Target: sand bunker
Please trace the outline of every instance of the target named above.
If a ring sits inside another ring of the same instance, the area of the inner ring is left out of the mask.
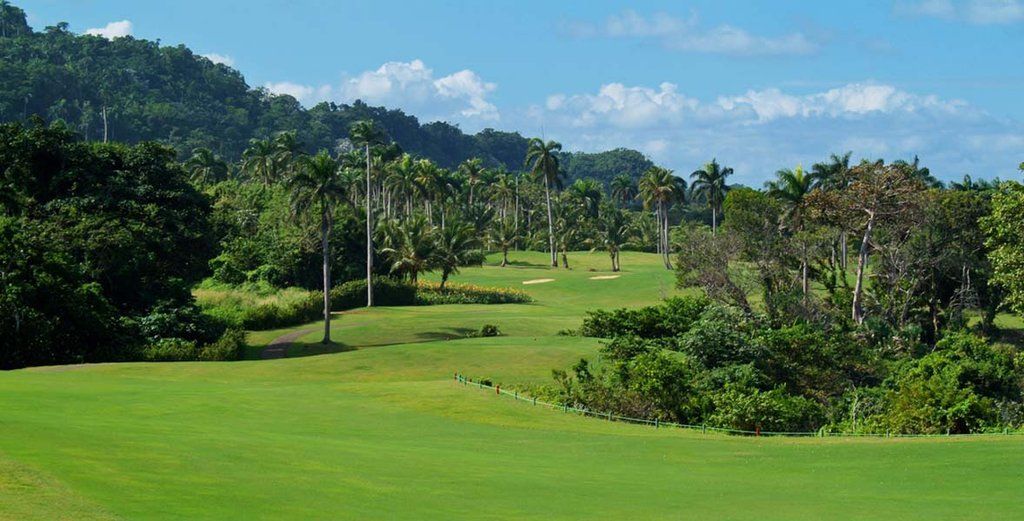
[[[522,283],[523,285],[527,285],[545,283],[554,281],[556,279],[548,278],[544,278],[540,279],[535,279],[524,281]]]
[[[604,275],[600,276],[595,276],[588,278],[591,280],[605,280],[616,279],[620,277],[622,275]]]

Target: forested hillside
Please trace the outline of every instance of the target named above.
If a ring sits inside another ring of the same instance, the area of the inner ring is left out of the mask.
[[[184,46],[162,46],[157,42],[127,37],[110,40],[99,36],[75,35],[64,23],[35,32],[26,24],[23,10],[7,4],[3,9],[0,43],[0,121],[19,121],[36,114],[49,122],[62,120],[88,140],[114,140],[131,144],[151,139],[172,145],[183,159],[195,148],[208,148],[226,159],[237,160],[252,138],[267,138],[277,132],[294,131],[307,153],[321,149],[336,150],[354,121],[372,119],[407,153],[430,159],[444,168],[453,168],[468,158],[480,157],[486,166],[520,171],[528,140],[518,133],[487,129],[470,135],[448,122],[423,123],[403,111],[369,106],[359,101],[349,104],[321,103],[307,110],[292,96],[272,94],[261,88],[251,88],[239,71],[203,58]],[[569,180],[591,176],[607,182],[615,174],[626,172],[636,177],[651,164],[637,151],[617,150],[595,155],[565,154]]]

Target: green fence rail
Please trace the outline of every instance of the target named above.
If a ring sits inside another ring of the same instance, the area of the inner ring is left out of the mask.
[[[542,401],[514,390],[510,391],[495,385],[486,384],[479,380],[475,382],[461,373],[454,372],[454,381],[465,387],[493,391],[499,396],[505,396],[537,406],[604,420],[652,426],[656,428],[674,428],[695,431],[749,436],[782,437],[851,437],[874,438],[947,438],[981,436],[1023,436],[1024,431],[1006,429],[1001,432],[972,433],[964,434],[913,434],[891,433],[836,433],[823,430],[802,432],[798,431],[770,431],[734,429],[692,424],[687,424],[623,416],[608,412],[602,412]]]

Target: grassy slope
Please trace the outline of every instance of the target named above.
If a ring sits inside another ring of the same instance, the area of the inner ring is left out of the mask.
[[[107,511],[123,518],[538,519],[676,519],[680,517],[739,519],[900,518],[1001,519],[1021,516],[1020,481],[1024,476],[1024,440],[1012,438],[898,440],[774,439],[732,438],[609,423],[540,409],[455,384],[449,378],[454,369],[508,383],[548,381],[550,368],[565,365],[597,348],[593,340],[549,335],[555,330],[578,325],[579,313],[591,307],[645,303],[656,298],[670,274],[656,270],[656,259],[630,256],[622,264],[631,271],[615,281],[590,281],[585,270],[550,272],[541,268],[467,270],[462,281],[513,285],[532,278],[553,277],[557,282],[524,287],[539,299],[512,321],[504,313],[470,307],[387,309],[347,314],[338,321],[336,332],[352,347],[387,344],[396,335],[419,341],[315,357],[231,363],[123,364],[31,369],[0,374],[0,473],[16,467],[26,479],[0,478],[0,518],[55,518],[102,519]],[[503,328],[517,336],[446,341],[420,334],[508,319]]]

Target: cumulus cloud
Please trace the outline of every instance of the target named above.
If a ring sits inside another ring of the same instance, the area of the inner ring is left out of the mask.
[[[951,0],[920,0],[916,1],[900,1],[895,4],[894,11],[898,14],[910,16],[927,17],[948,20],[963,21],[974,24],[982,25],[1018,23],[1024,21],[1024,2],[1020,0],[964,0],[955,2]]]
[[[820,46],[802,33],[796,32],[775,36],[755,35],[741,28],[726,24],[708,28],[701,27],[696,14],[684,19],[661,12],[647,17],[633,11],[627,11],[610,17],[603,26],[579,22],[571,22],[563,28],[570,34],[577,37],[591,37],[628,38],[655,41],[670,50],[738,56],[794,55],[814,53]]]
[[[85,34],[99,36],[109,39],[111,39],[133,35],[133,25],[131,21],[127,20],[121,20],[108,23],[104,27],[96,28],[90,28],[85,31]]]
[[[216,53],[209,53],[200,55],[217,64],[221,64],[225,65],[229,67],[234,67],[235,63],[234,59],[230,56]]]
[[[713,156],[736,168],[736,182],[759,185],[778,168],[821,161],[829,153],[853,150],[855,157],[897,159],[919,155],[936,173],[950,179],[969,173],[985,176],[1010,175],[1015,165],[1011,152],[1024,141],[1024,126],[988,114],[962,101],[906,91],[884,83],[864,81],[808,93],[796,93],[770,88],[703,100],[683,94],[675,83],[663,83],[656,87],[607,84],[588,94],[555,94],[524,112],[519,120],[510,115],[517,127],[528,131],[543,125],[544,132],[574,150],[600,150],[626,145],[642,151],[658,162],[685,174]]]
[[[317,87],[300,84],[286,81],[281,82],[268,82],[264,84],[264,88],[271,93],[278,95],[288,95],[305,104],[312,104],[329,99],[332,91],[330,85],[324,85]]]
[[[495,121],[501,118],[497,108],[487,97],[498,88],[495,83],[485,81],[474,71],[466,69],[439,77],[419,59],[406,62],[393,61],[385,63],[376,69],[344,77],[338,85],[311,86],[286,81],[264,84],[267,90],[276,94],[289,94],[307,105],[326,100],[349,103],[359,99],[369,104],[400,108],[413,113],[427,120],[453,120],[459,122]]]

